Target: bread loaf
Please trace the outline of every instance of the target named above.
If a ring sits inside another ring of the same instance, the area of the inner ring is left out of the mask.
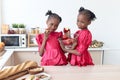
[[[0,71],[0,80],[4,80],[3,79],[16,74],[21,72],[26,71],[30,68],[38,67],[37,63],[33,61],[26,61],[22,63],[12,67],[5,69]]]
[[[44,68],[42,67],[39,67],[31,69],[28,70],[29,74],[36,74],[44,71]]]

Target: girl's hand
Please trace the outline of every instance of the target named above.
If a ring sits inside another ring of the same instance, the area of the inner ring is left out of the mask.
[[[77,43],[79,35],[77,34],[76,34],[73,39],[72,41],[73,43]]]
[[[58,40],[63,51],[66,52],[65,45],[63,43],[61,38],[58,38]]]
[[[62,44],[63,44],[62,39],[60,38],[58,38],[59,43]]]
[[[50,31],[46,29],[44,33],[44,40],[46,41],[47,40],[50,33]]]
[[[77,38],[73,38],[72,41],[72,43],[77,43]]]

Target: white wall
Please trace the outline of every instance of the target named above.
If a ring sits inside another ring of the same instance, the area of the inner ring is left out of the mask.
[[[81,1],[78,0],[75,2],[76,1],[62,0],[57,1],[59,0],[3,0],[3,6],[4,8],[3,13],[4,15],[3,22],[7,24],[16,23],[25,23],[27,26],[27,28],[32,27],[41,26],[39,27],[45,28],[46,26],[46,18],[45,14],[48,10],[52,10],[53,12],[57,13],[61,16],[62,16],[63,21],[62,22],[60,25],[58,30],[64,29],[62,28],[65,27],[75,27],[73,30],[75,29],[76,30],[76,18],[77,12],[81,4]],[[72,7],[72,6],[76,6],[77,7]],[[74,4],[78,3],[77,4],[77,5]]]
[[[89,27],[93,35],[93,39],[96,39],[104,42],[105,43],[104,46],[108,48],[120,48],[119,46],[120,42],[120,38],[118,34],[120,34],[120,29],[119,25],[120,17],[120,8],[119,10],[120,4],[119,6],[120,1],[118,0],[3,0],[3,7],[2,11],[3,17],[2,19],[4,24],[21,23],[23,23],[27,25],[27,29],[31,29],[29,28],[38,26],[42,28],[45,28],[46,26],[45,22],[47,17],[46,18],[45,14],[47,11],[48,10],[52,10],[52,11],[57,13],[61,16],[63,20],[58,29],[58,30],[62,30],[64,28],[62,27],[67,27],[71,28],[73,34],[77,30],[76,21],[76,17],[78,13],[78,9],[82,6],[91,10],[96,14],[97,18]],[[116,63],[120,64],[120,58],[119,60],[120,55],[120,51],[117,51],[114,50],[110,51],[105,51],[105,59],[106,59],[104,63],[107,64],[114,64],[114,59],[118,61]],[[113,61],[111,61],[111,57],[113,60]],[[111,55],[108,55],[109,54]]]
[[[2,11],[1,13],[2,9],[2,0],[0,0],[0,32],[1,34],[1,29],[2,17]]]
[[[90,28],[92,31],[94,39],[98,39],[99,40],[104,41],[105,45],[104,43],[105,47],[110,48],[109,50],[105,50],[104,59],[104,64],[120,64],[120,37],[119,38],[120,30],[119,32],[120,28],[120,23],[119,25],[120,21],[119,23],[120,19],[120,8],[119,10],[120,4],[119,6],[120,0],[85,0],[83,3],[84,6],[91,9],[92,10],[94,10],[96,14],[97,18],[98,19],[94,22],[95,23],[91,25]]]

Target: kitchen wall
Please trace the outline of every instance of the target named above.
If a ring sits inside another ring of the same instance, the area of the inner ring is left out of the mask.
[[[0,0],[0,28],[1,26],[1,21],[2,23],[1,19],[2,21],[2,11],[1,13],[2,7],[2,0]],[[0,29],[0,34],[1,32],[1,27]]]
[[[45,14],[47,11],[48,10],[52,10],[52,11],[57,13],[61,16],[63,20],[58,29],[58,31],[63,30],[63,27],[67,27],[71,28],[72,33],[73,33],[78,29],[76,25],[76,18],[78,13],[78,9],[82,6],[91,10],[96,14],[97,18],[89,27],[93,35],[93,39],[96,39],[104,42],[104,47],[106,48],[110,48],[107,50],[105,50],[104,60],[104,64],[120,64],[120,48],[119,46],[120,42],[120,38],[118,34],[120,34],[120,23],[119,25],[120,17],[120,8],[119,10],[120,4],[119,6],[120,1],[118,0],[1,0],[2,2],[2,22],[3,24],[22,23],[26,24],[27,31],[28,30],[30,30],[30,28],[35,27],[46,28],[46,24],[45,24],[47,16],[46,18]]]

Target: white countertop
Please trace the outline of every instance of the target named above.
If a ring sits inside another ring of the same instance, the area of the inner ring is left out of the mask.
[[[26,48],[14,48],[8,49],[8,48],[5,50],[9,50],[20,51],[38,51],[38,47],[28,47]]]
[[[87,66],[83,67],[73,66],[44,66],[45,70],[45,72],[47,72],[50,76],[51,74],[52,79],[50,80],[120,80],[120,65],[97,65],[93,66]]]
[[[38,47],[27,47],[25,48],[17,48],[5,49],[8,50],[21,51],[38,51]],[[100,48],[90,48],[87,50],[91,51],[102,50],[120,50],[120,49],[116,48],[106,48],[102,47]]]
[[[72,66],[69,65],[65,66],[43,66],[44,68],[44,72],[51,76],[51,79],[49,80],[120,80],[120,65],[102,65],[86,66],[81,67],[77,66]]]
[[[89,66],[81,67],[75,66],[71,66],[67,65],[69,66],[44,66],[44,68],[45,72],[51,76],[51,79],[49,80],[120,80],[120,65],[99,65]]]

